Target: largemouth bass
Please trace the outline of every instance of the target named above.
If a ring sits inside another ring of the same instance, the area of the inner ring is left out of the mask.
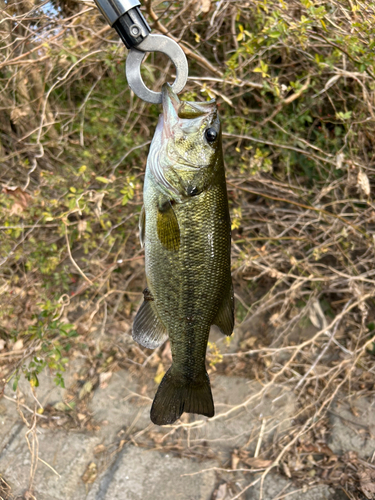
[[[140,222],[140,237],[145,249],[145,262],[147,286],[144,292],[144,301],[138,312],[133,325],[133,337],[140,345],[154,349],[170,338],[173,363],[160,383],[151,408],[151,421],[159,425],[171,424],[185,412],[201,414],[210,417],[214,416],[214,407],[209,378],[205,366],[205,358],[210,326],[216,324],[225,335],[232,335],[234,320],[234,303],[230,264],[230,248],[231,244],[230,223],[222,149],[220,122],[215,101],[201,103],[180,101],[169,85],[163,84],[163,108],[149,152],[144,185],[144,202]]]

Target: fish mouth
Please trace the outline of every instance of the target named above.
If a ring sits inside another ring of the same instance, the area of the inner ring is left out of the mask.
[[[184,119],[191,120],[195,120],[204,117],[211,118],[211,120],[216,113],[217,116],[217,108],[216,101],[212,100],[204,102],[196,102],[180,101],[180,100],[169,83],[164,83],[162,87],[163,122],[164,124],[164,137],[167,138],[171,137],[173,127],[179,123],[179,121]]]

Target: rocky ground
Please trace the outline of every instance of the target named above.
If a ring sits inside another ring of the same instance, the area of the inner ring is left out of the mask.
[[[26,383],[20,383],[19,404],[17,411],[16,395],[8,385],[0,404],[0,475],[2,482],[1,499],[31,498],[29,491],[39,500],[145,500],[159,498],[167,499],[204,500],[254,499],[277,500],[297,497],[302,500],[336,500],[348,498],[342,487],[314,482],[313,474],[302,482],[296,480],[285,465],[268,469],[272,462],[265,458],[283,435],[287,435],[294,426],[295,395],[283,387],[270,387],[262,393],[262,387],[252,379],[211,374],[216,416],[211,419],[183,415],[181,424],[160,428],[152,424],[149,419],[152,391],[144,391],[138,377],[132,376],[127,369],[116,371],[109,377],[103,376],[95,388],[80,383],[80,397],[85,397],[85,391],[90,392],[85,413],[73,412],[67,403],[69,388],[75,387],[84,360],[78,358],[72,361],[65,381],[67,389],[56,388],[52,376],[44,375],[36,392],[36,401]],[[358,461],[375,459],[375,411],[372,402],[363,398],[357,400],[351,408],[337,401],[330,414],[329,450],[332,456],[354,456]],[[30,491],[30,473],[36,468],[35,473]],[[33,416],[34,405],[39,412]],[[368,497],[373,493],[370,483]]]

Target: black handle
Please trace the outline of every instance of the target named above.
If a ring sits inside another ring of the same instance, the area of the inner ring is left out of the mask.
[[[151,29],[138,7],[134,7],[121,16],[117,20],[113,25],[121,39],[128,49],[135,47],[143,41],[148,36],[151,31]]]

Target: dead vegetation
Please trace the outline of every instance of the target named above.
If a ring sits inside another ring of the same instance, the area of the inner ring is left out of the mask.
[[[360,458],[354,453],[338,454],[329,449],[330,415],[336,402],[348,405],[356,422],[356,401],[363,400],[373,409],[375,402],[375,252],[374,159],[375,63],[373,44],[375,10],[373,2],[256,1],[252,2],[187,0],[179,3],[144,1],[145,11],[154,28],[180,41],[191,62],[187,99],[217,98],[220,104],[233,230],[233,276],[236,290],[237,326],[232,343],[211,343],[208,355],[211,372],[255,380],[261,387],[237,405],[218,413],[213,420],[223,420],[255,405],[279,386],[294,396],[293,426],[265,446],[273,425],[259,422],[244,446],[227,453],[222,466],[227,471],[262,471],[241,490],[230,479],[214,493],[215,500],[240,498],[275,469],[302,488],[321,483],[342,490],[350,499],[375,498],[374,456]],[[89,1],[41,3],[33,0],[1,2],[0,79],[0,181],[2,185],[0,236],[0,377],[4,385],[26,376],[34,388],[43,369],[54,370],[60,386],[67,361],[83,356],[85,365],[68,392],[64,403],[70,408],[43,408],[43,413],[27,412],[31,451],[36,454],[35,425],[96,429],[86,405],[96,387],[107,382],[112,372],[124,368],[140,378],[143,393],[129,396],[145,402],[171,361],[167,347],[153,353],[134,345],[129,334],[144,284],[143,255],[137,240],[137,223],[142,201],[142,181],[147,152],[159,110],[138,101],[129,91],[123,72],[125,50]],[[209,421],[186,417],[167,430],[146,429],[121,436],[108,456],[113,457],[125,441],[198,458],[214,456],[209,444],[198,433]],[[155,89],[174,71],[153,53],[146,61],[144,77]],[[0,477],[0,495],[11,498],[6,480]],[[187,447],[197,430],[196,444]]]

